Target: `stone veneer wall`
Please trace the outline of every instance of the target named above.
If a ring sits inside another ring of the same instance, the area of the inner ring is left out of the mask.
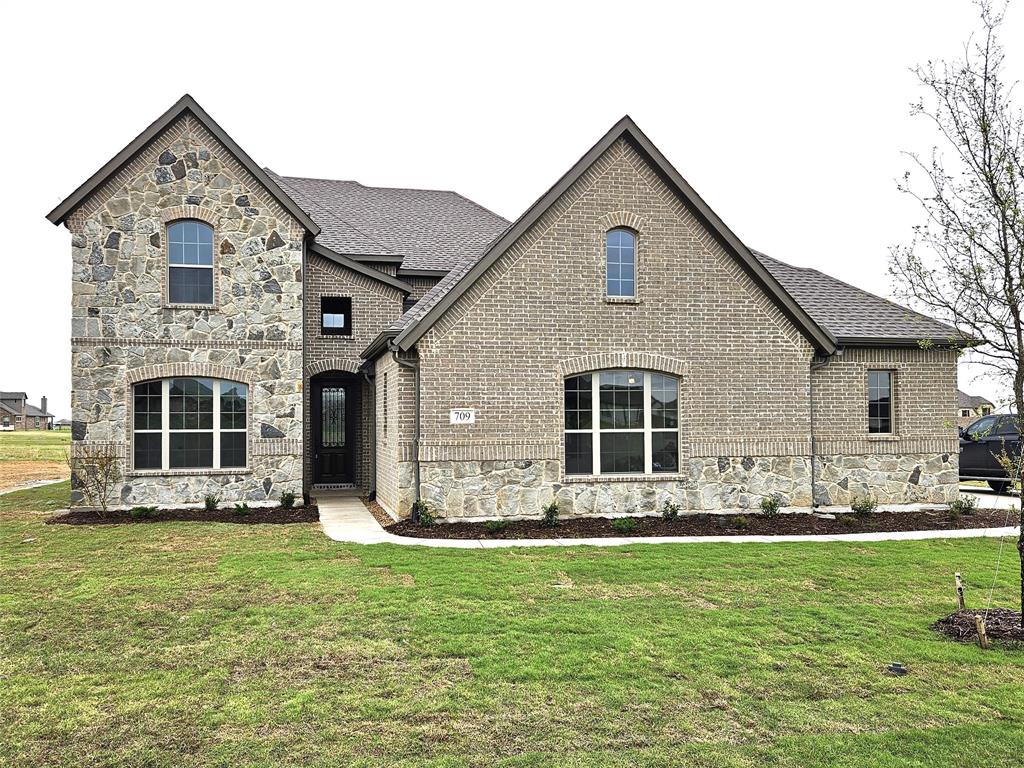
[[[423,438],[420,448],[422,495],[440,517],[536,516],[545,502],[556,497],[565,514],[649,512],[670,496],[689,511],[756,507],[766,493],[781,493],[786,504],[807,505],[810,501],[811,408],[810,397],[812,350],[808,342],[627,142],[618,142],[416,343],[422,366]],[[847,350],[815,373],[818,498],[825,503],[846,503],[852,495],[867,489],[882,502],[943,501],[955,492],[956,432],[946,425],[955,397],[955,353],[915,349]],[[680,378],[680,471],[672,476],[564,477],[562,381],[566,375],[610,368],[632,368],[668,372]],[[628,226],[637,232],[637,298],[632,301],[608,300],[604,294],[604,233],[613,226]],[[896,369],[897,435],[881,437],[867,436],[867,369],[881,366]],[[476,424],[451,427],[447,415],[451,408],[476,408]]]
[[[103,447],[121,458],[125,476],[110,501],[116,505],[200,503],[209,492],[227,502],[268,500],[286,491],[302,492],[302,263],[305,231],[193,116],[185,114],[69,216],[73,250],[72,372],[73,455]],[[209,376],[244,382],[249,385],[248,470],[133,472],[131,464],[132,382],[169,376]],[[199,218],[214,227],[215,293],[213,307],[169,306],[166,297],[166,224],[180,218]],[[82,504],[81,491],[72,492],[72,504]]]

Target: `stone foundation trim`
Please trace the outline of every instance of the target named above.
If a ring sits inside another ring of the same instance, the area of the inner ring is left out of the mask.
[[[227,366],[206,362],[182,362],[174,363],[152,364],[128,370],[126,374],[126,380],[129,385],[149,380],[179,377],[196,377],[211,378],[244,383],[250,386],[255,382],[252,371],[233,366]]]
[[[330,371],[342,371],[355,374],[360,374],[360,369],[361,359],[330,358],[313,362],[306,366],[305,375],[309,377]]]
[[[228,349],[251,352],[255,350],[275,350],[302,351],[302,342],[257,340],[253,339],[201,340],[159,338],[127,337],[86,337],[76,336],[71,339],[73,346],[88,347],[171,347],[186,349]],[[202,309],[210,309],[205,305]],[[179,310],[183,307],[174,307]]]
[[[687,371],[686,363],[671,357],[645,352],[624,351],[622,352],[608,352],[591,354],[559,361],[558,368],[563,378],[577,374],[610,369],[631,368],[669,373],[685,378]]]

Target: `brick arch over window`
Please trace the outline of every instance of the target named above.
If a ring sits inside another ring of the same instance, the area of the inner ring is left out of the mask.
[[[167,224],[177,220],[187,219],[198,220],[208,224],[216,230],[220,215],[217,211],[211,209],[193,205],[181,205],[179,206],[173,206],[162,210],[160,214],[160,219],[162,223]]]
[[[343,371],[355,374],[360,372],[360,363],[349,359],[339,358],[330,358],[317,361],[308,365],[305,371],[307,377],[330,371]]]
[[[194,377],[211,378],[242,383],[249,385],[254,384],[254,378],[251,371],[240,369],[236,367],[204,362],[183,362],[173,363],[153,364],[130,370],[127,375],[127,381],[129,385],[149,380],[179,377]]]
[[[619,228],[627,228],[639,234],[643,231],[645,224],[645,220],[641,216],[629,211],[621,210],[606,214],[598,219],[598,223],[601,228],[601,235],[612,229]]]
[[[558,363],[559,373],[564,377],[594,371],[621,368],[640,369],[668,373],[681,377],[686,375],[686,364],[682,361],[666,356],[643,352],[614,352],[610,353],[597,353],[563,360]]]

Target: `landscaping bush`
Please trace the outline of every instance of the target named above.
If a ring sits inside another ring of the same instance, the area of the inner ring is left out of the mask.
[[[679,504],[670,499],[664,502],[661,509],[661,517],[667,521],[672,521],[677,519],[681,508]]]
[[[636,521],[631,518],[617,518],[612,522],[612,527],[616,532],[624,534],[632,533],[636,527]]]
[[[971,515],[977,510],[977,499],[972,496],[960,496],[950,503],[949,508],[950,514],[954,517],[958,517],[962,515]]]
[[[428,508],[426,504],[422,499],[418,499],[413,504],[411,510],[412,520],[422,526],[432,526],[435,522],[435,518]]]
[[[867,516],[876,510],[877,506],[877,501],[872,495],[868,495],[855,498],[851,503],[851,508],[858,516]]]
[[[250,515],[252,511],[249,506],[245,503],[239,503],[234,505],[234,514],[240,516],[245,516]]]
[[[280,506],[284,509],[290,509],[294,506],[295,500],[295,494],[289,491],[281,494],[280,501]]]
[[[559,509],[556,501],[553,500],[543,508],[543,513],[542,524],[547,527],[556,527],[559,523]]]
[[[736,515],[732,520],[733,524],[736,528],[743,529],[747,529],[749,525],[749,519],[744,515]]]
[[[503,520],[488,520],[485,524],[486,531],[490,534],[496,534],[501,532],[508,528],[510,522]]]
[[[215,511],[219,508],[220,499],[216,495],[210,494],[205,496],[204,501],[204,507],[206,511],[211,512]]]
[[[776,493],[774,493],[762,498],[760,505],[762,515],[769,518],[776,516],[782,506],[782,496]]]
[[[146,519],[154,517],[158,508],[154,506],[136,506],[129,511],[129,515],[134,519]]]
[[[836,517],[837,522],[847,527],[852,527],[856,525],[857,521],[855,516],[850,514],[837,514]]]

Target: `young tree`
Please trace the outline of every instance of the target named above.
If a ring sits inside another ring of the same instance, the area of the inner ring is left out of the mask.
[[[998,39],[1007,5],[997,6],[990,0],[977,1],[982,29],[965,43],[962,57],[952,61],[930,62],[913,70],[928,95],[912,106],[912,113],[929,119],[939,133],[941,146],[934,147],[928,160],[908,152],[916,171],[906,173],[899,188],[919,201],[925,215],[910,244],[893,249],[889,268],[901,296],[954,326],[976,345],[970,356],[1011,387],[1018,426],[1024,413],[1024,306],[1024,151],[1022,110],[1014,104],[1014,84],[1003,81],[1005,55]],[[1017,543],[1021,564],[1022,627],[1024,623],[1024,532]],[[1018,515],[1024,525],[1024,497]]]

